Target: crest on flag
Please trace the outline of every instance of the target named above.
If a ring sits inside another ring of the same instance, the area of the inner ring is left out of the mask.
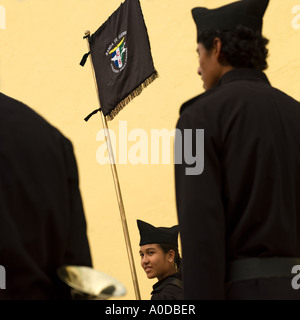
[[[125,0],[115,12],[100,26],[96,32],[89,37],[90,52],[96,80],[97,84],[98,94],[101,106],[101,110],[108,120],[112,120],[132,99],[141,93],[143,89],[151,83],[158,77],[158,73],[154,67],[148,35],[139,0]],[[81,64],[83,66],[87,56],[86,54]],[[89,115],[86,120],[90,117]]]
[[[112,69],[113,72],[117,73],[123,70],[125,67],[127,63],[127,48],[125,47],[126,43],[125,38],[124,36],[121,41],[108,53],[110,55],[112,63],[111,65]]]

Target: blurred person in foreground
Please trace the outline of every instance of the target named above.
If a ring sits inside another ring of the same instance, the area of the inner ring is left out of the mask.
[[[86,230],[86,222],[79,187],[77,167],[71,142],[66,138],[55,128],[25,104],[10,97],[0,93],[0,263],[6,270],[6,290],[0,290],[0,299],[18,300],[47,299],[70,299],[70,290],[57,277],[57,268],[66,265],[79,265],[92,266],[90,250]]]

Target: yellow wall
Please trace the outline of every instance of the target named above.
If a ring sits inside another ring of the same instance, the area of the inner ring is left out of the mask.
[[[90,63],[83,68],[79,65],[82,55],[87,51],[86,41],[82,39],[85,31],[89,30],[93,33],[120,4],[119,0],[0,0],[0,91],[22,101],[30,106],[62,131],[73,142],[79,168],[80,184],[88,225],[88,231],[95,269],[107,273],[121,281],[127,287],[127,295],[122,299],[135,299],[116,195],[109,164],[101,165],[96,161],[96,151],[104,143],[96,140],[97,133],[102,127],[100,116],[95,116],[87,123],[82,119],[98,106],[97,98]],[[229,2],[222,0],[209,1],[205,0],[140,0],[149,35],[154,62],[160,77],[126,107],[108,126],[118,134],[119,121],[127,121],[128,133],[134,129],[142,129],[146,131],[150,140],[151,129],[173,129],[176,123],[180,106],[184,101],[202,92],[202,83],[197,74],[198,61],[196,51],[196,32],[190,11],[194,6],[206,6],[212,8]],[[173,164],[129,164],[117,165],[123,197],[142,299],[149,299],[152,285],[156,281],[147,279],[139,263],[138,247],[139,236],[135,219],[141,219],[158,226],[170,226],[177,223],[175,201]],[[266,72],[272,84],[299,100],[300,96],[299,84],[300,64],[300,0],[276,1],[272,0],[267,10],[264,23],[264,33],[270,40],[269,68]],[[128,150],[138,141],[128,142]]]

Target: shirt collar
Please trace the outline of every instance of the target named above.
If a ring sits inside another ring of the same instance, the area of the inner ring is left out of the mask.
[[[224,74],[219,81],[217,85],[217,87],[233,81],[247,80],[258,81],[262,81],[269,84],[270,86],[270,83],[266,75],[261,71],[256,70],[252,69],[240,68],[236,68],[238,69],[233,69]]]
[[[256,70],[252,69],[242,68],[236,68],[238,69],[233,69],[225,73],[221,78],[216,86],[193,98],[189,100],[182,105],[180,109],[180,114],[182,114],[183,110],[192,104],[201,97],[201,98],[211,94],[220,87],[224,85],[233,81],[243,81],[241,80],[254,81],[263,82],[269,85],[270,85],[270,83],[266,75],[261,71]]]
[[[177,278],[179,277],[177,273],[175,273],[160,280],[156,283],[153,286],[153,290],[152,294],[155,290],[158,290],[159,288],[167,279],[172,278]]]

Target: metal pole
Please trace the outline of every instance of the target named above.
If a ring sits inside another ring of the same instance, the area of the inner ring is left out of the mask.
[[[109,155],[111,168],[114,181],[115,189],[117,197],[120,213],[122,224],[126,245],[130,266],[134,287],[136,298],[137,300],[141,300],[136,271],[133,256],[129,234],[125,212],[119,181],[112,146],[110,137],[106,118],[100,110],[102,122],[103,127],[105,132],[105,137]],[[97,84],[95,74],[91,56],[90,58],[93,74],[99,105],[101,107]],[[89,51],[90,49],[90,45],[89,41],[90,37],[90,31],[86,31],[85,36],[87,40]]]

